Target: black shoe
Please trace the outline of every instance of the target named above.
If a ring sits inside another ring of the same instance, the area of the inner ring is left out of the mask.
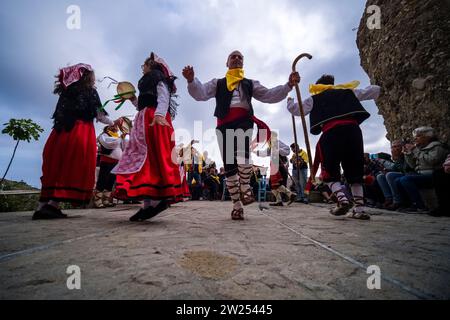
[[[160,213],[168,208],[169,208],[169,206],[166,201],[162,201],[155,207],[151,207],[151,206],[145,209],[141,209],[134,215],[128,220],[132,221],[143,221],[154,217]]]
[[[33,220],[41,220],[56,219],[67,218],[67,215],[63,214],[61,210],[55,207],[48,204],[46,204],[39,210],[34,212],[32,219]]]
[[[49,209],[50,210],[51,210],[57,214],[58,218],[67,218],[67,215],[62,212],[61,209],[55,207],[51,205],[48,205]]]
[[[445,211],[439,208],[437,208],[427,213],[429,215],[435,217],[441,217],[450,216],[450,212],[443,212]]]
[[[268,205],[273,206],[284,206],[282,202],[278,202],[274,203],[271,203]]]
[[[140,208],[138,212],[129,218],[129,221],[142,221],[143,219],[143,213],[144,209]]]

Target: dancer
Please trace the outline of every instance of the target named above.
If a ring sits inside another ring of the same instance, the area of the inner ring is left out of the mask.
[[[68,202],[81,205],[89,203],[94,188],[95,178],[96,156],[97,151],[95,130],[93,123],[93,119],[109,125],[114,125],[113,121],[109,119],[105,111],[97,111],[102,107],[100,99],[95,87],[95,73],[90,65],[81,63],[61,69],[56,81],[54,91],[59,97],[53,117],[54,121],[53,129],[45,145],[43,152],[43,162],[42,169],[43,173],[41,179],[42,184],[39,205],[33,216],[33,220],[46,219],[67,218],[66,214],[62,213],[59,207],[59,202]]]
[[[283,206],[282,194],[286,194],[289,200],[287,205],[291,205],[297,198],[297,194],[287,188],[288,168],[288,159],[287,157],[290,153],[290,148],[280,140],[278,140],[278,136],[276,132],[272,132],[272,137],[270,146],[267,150],[261,151],[257,151],[257,155],[262,157],[267,156],[271,156],[270,169],[270,183],[271,191],[275,197],[276,201],[268,205],[273,206]]]
[[[216,108],[214,114],[217,118],[217,125],[216,132],[226,173],[226,184],[233,202],[233,208],[231,214],[232,220],[244,220],[243,206],[251,204],[255,201],[250,184],[252,165],[250,161],[250,142],[252,130],[255,122],[259,129],[270,133],[270,129],[261,121],[254,116],[252,104],[252,98],[265,103],[276,103],[282,101],[288,94],[299,80],[299,73],[291,73],[288,83],[269,89],[261,85],[258,81],[245,78],[243,67],[244,58],[241,52],[233,51],[228,57],[226,65],[228,69],[225,78],[215,79],[203,84],[197,79],[192,66],[186,66],[183,70],[183,76],[188,80],[188,91],[193,98],[198,101],[206,101],[215,97],[216,101]]]
[[[115,175],[111,173],[112,169],[115,167],[122,156],[122,151],[124,148],[124,141],[126,134],[119,135],[117,126],[106,126],[97,139],[100,148],[99,152],[100,156],[99,163],[100,161],[100,169],[95,191],[94,192],[94,207],[99,208],[110,207],[114,206],[111,194],[115,180]]]
[[[169,207],[169,203],[181,200],[182,194],[180,175],[176,157],[172,158],[172,151],[175,147],[175,143],[171,138],[173,133],[172,120],[176,113],[176,103],[171,99],[177,90],[174,82],[176,78],[162,59],[152,52],[142,66],[143,75],[138,84],[139,96],[130,98],[132,102],[137,108],[138,112],[134,120],[134,124],[131,130],[129,143],[123,154],[122,158],[112,172],[117,175],[116,180],[116,190],[114,196],[119,199],[144,199],[144,207],[131,217],[129,221],[141,221],[152,218]]]
[[[323,75],[315,84],[310,86],[310,92],[312,96],[303,101],[305,115],[310,114],[310,132],[315,135],[322,134],[316,149],[316,156],[320,157],[323,182],[326,182],[338,200],[338,207],[331,209],[332,214],[338,216],[349,214],[346,216],[357,219],[369,220],[370,216],[364,211],[363,187],[364,163],[363,136],[359,125],[370,116],[359,101],[375,99],[379,96],[380,86],[372,85],[364,89],[356,89],[360,82],[356,81],[341,85],[334,86],[334,75]],[[342,190],[340,168],[341,164],[343,169],[345,178],[350,185],[355,204],[354,208]],[[294,103],[292,99],[288,99],[288,109],[293,115],[300,116],[298,104]]]

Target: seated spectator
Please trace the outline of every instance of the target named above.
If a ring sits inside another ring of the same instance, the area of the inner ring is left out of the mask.
[[[404,191],[399,188],[401,188],[398,184],[398,180],[405,175],[405,173],[411,172],[414,170],[409,167],[405,160],[402,150],[403,144],[401,140],[394,140],[391,145],[392,161],[378,157],[377,162],[383,166],[382,172],[378,174],[376,178],[385,198],[383,206],[384,209],[393,210],[391,211],[407,207],[407,199],[405,199]]]
[[[335,195],[334,196],[331,190],[329,187],[327,187],[329,186],[321,181],[318,183],[314,183],[313,186],[313,190],[316,191],[320,192],[323,198],[323,202],[328,204],[337,203],[337,199]]]
[[[413,135],[415,144],[404,144],[403,151],[406,161],[410,167],[414,168],[415,173],[406,175],[400,178],[399,182],[407,194],[413,206],[404,211],[410,213],[417,212],[426,212],[427,210],[419,192],[419,188],[429,188],[433,187],[433,171],[441,169],[443,163],[448,152],[448,148],[442,143],[438,141],[434,129],[430,127],[420,127],[413,130]]]
[[[450,192],[450,153],[442,166],[443,167],[433,172],[433,182],[438,200],[438,207],[428,214],[434,216],[450,216],[450,196],[449,198]]]
[[[217,173],[215,168],[209,168],[207,172],[204,180],[204,184],[208,192],[207,197],[209,201],[217,200],[218,196],[218,192],[220,184],[220,179]]]
[[[253,193],[255,196],[258,195],[259,191],[259,181],[261,180],[262,176],[259,168],[255,167],[253,167],[252,176],[251,174],[250,184],[253,190]]]
[[[382,171],[383,167],[379,163],[374,160],[374,156],[364,152],[364,185],[363,183],[364,194],[367,206],[372,207],[376,207],[381,208],[384,201],[384,197],[380,187],[377,182],[376,177]]]

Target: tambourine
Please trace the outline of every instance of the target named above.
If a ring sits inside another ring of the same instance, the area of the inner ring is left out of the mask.
[[[113,101],[119,105],[115,108],[116,111],[121,108],[121,107],[127,99],[131,99],[131,98],[135,97],[136,90],[132,83],[126,81],[120,82],[116,81],[116,80],[109,77],[105,77],[101,80],[98,81],[101,82],[106,79],[108,79],[112,80],[112,81],[108,87],[108,89],[111,84],[117,84],[117,93],[113,98],[108,100],[102,105],[101,110],[104,110],[105,106],[110,102]]]

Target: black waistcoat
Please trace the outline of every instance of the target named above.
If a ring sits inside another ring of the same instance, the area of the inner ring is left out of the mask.
[[[164,75],[160,70],[153,69],[142,77],[139,81],[138,86],[139,91],[138,102],[138,110],[142,110],[146,107],[157,107],[157,86],[160,81],[166,82]]]
[[[71,85],[60,94],[55,111],[52,118],[54,119],[54,127],[56,131],[61,132],[62,130],[69,131],[73,128],[77,120],[92,121],[97,115],[97,111],[102,105],[97,91],[93,88],[83,89],[81,84],[78,82]]]
[[[370,114],[365,110],[351,89],[329,89],[319,94],[312,96],[313,100],[313,108],[310,114],[310,132],[315,135],[321,134],[322,127],[327,121],[343,118],[353,118],[360,124],[365,120],[370,117]]]
[[[216,97],[216,106],[214,116],[220,119],[222,119],[229,113],[230,109],[230,104],[232,99],[233,93],[229,91],[227,87],[226,78],[218,79],[216,93],[215,99]],[[246,99],[250,109],[249,113],[253,116],[253,109],[251,101],[253,94],[253,83],[251,80],[244,78],[240,83],[240,87]]]

